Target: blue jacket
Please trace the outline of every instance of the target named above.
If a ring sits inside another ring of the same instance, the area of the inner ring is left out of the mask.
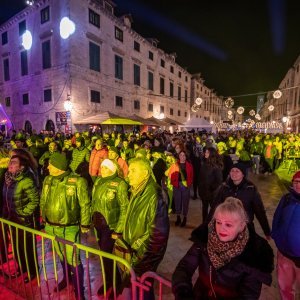
[[[295,258],[300,258],[300,195],[296,191],[291,188],[289,193],[283,196],[280,201],[275,212],[273,220],[272,231],[272,236],[279,251],[284,255],[292,259]]]

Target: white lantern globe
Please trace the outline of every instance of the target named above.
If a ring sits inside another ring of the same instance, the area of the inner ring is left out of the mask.
[[[200,106],[202,104],[203,100],[202,98],[198,97],[197,99],[196,97],[195,104]]]
[[[276,100],[277,99],[281,98],[282,94],[283,93],[279,90],[275,90],[277,91],[274,91],[273,96]]]
[[[233,107],[234,103],[234,100],[230,97],[226,99],[225,102],[225,107],[229,108]]]
[[[269,111],[273,111],[275,107],[272,105],[271,104],[268,108]]]
[[[70,100],[66,100],[64,103],[64,107],[66,111],[72,111],[73,107],[73,105],[71,101]]]
[[[255,111],[253,109],[249,111],[249,114],[250,116],[254,116],[255,115]]]
[[[243,109],[245,108],[241,106],[237,108],[237,113],[239,114],[243,114],[245,109]]]

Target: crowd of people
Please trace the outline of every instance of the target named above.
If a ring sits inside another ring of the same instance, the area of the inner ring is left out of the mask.
[[[279,288],[282,299],[294,299],[295,283],[299,281],[300,241],[296,233],[300,227],[298,207],[300,202],[300,171],[294,175],[289,193],[282,198],[275,213],[272,230],[267,218],[262,198],[257,188],[248,178],[249,173],[270,175],[286,159],[297,156],[300,150],[300,137],[295,134],[263,134],[252,131],[224,132],[215,135],[204,132],[181,132],[172,134],[167,132],[93,134],[89,132],[79,132],[67,136],[61,133],[43,132],[29,134],[15,131],[8,141],[2,140],[0,148],[0,176],[1,198],[0,217],[19,224],[44,231],[49,234],[73,242],[80,243],[80,236],[94,228],[100,250],[120,256],[128,260],[138,277],[147,271],[156,271],[166,252],[170,228],[169,216],[172,212],[176,217],[175,226],[183,227],[187,226],[190,200],[200,198],[202,214],[199,207],[199,227],[192,232],[191,239],[194,244],[177,266],[172,279],[173,291],[176,299],[259,299],[262,283],[271,285],[274,254],[268,242],[272,237],[278,247],[277,268]],[[19,258],[19,265],[13,277],[25,273],[24,281],[28,282],[38,275],[33,253],[36,242],[30,234],[0,226],[0,261],[2,266],[7,260],[8,240],[15,240],[17,235],[20,242],[14,244],[14,252]],[[69,244],[65,252],[60,242],[55,241],[54,246],[61,263],[63,278],[55,289],[60,291],[67,287],[68,275],[72,280],[76,299],[84,299],[84,272],[79,251],[75,253]],[[121,294],[130,284],[129,275],[120,267],[118,272],[114,273],[112,260],[103,258],[106,285],[99,286],[98,295],[103,295],[105,291],[108,299],[113,299],[113,281],[117,283],[117,293]],[[258,220],[266,237],[261,237],[255,232],[254,217]],[[154,291],[152,287],[145,295],[145,299],[154,299]],[[199,271],[197,282],[193,285],[192,278],[197,267]],[[26,252],[21,249],[25,238],[27,247]],[[26,263],[25,252],[29,261]]]

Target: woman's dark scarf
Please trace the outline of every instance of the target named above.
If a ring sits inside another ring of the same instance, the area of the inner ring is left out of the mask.
[[[15,173],[12,173],[8,171],[6,171],[5,176],[5,182],[7,186],[9,186],[14,182],[15,182],[17,177],[21,175],[24,171],[24,168],[22,168],[22,169]]]

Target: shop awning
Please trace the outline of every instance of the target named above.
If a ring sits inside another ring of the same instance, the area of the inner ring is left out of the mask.
[[[112,125],[142,125],[142,123],[138,121],[122,116],[117,115],[110,112],[103,112],[105,113],[96,114],[80,120],[74,122],[74,124],[80,124],[97,125],[101,124]]]
[[[170,125],[182,125],[184,124],[179,122],[179,121],[166,117],[162,120],[165,122],[169,124]]]

